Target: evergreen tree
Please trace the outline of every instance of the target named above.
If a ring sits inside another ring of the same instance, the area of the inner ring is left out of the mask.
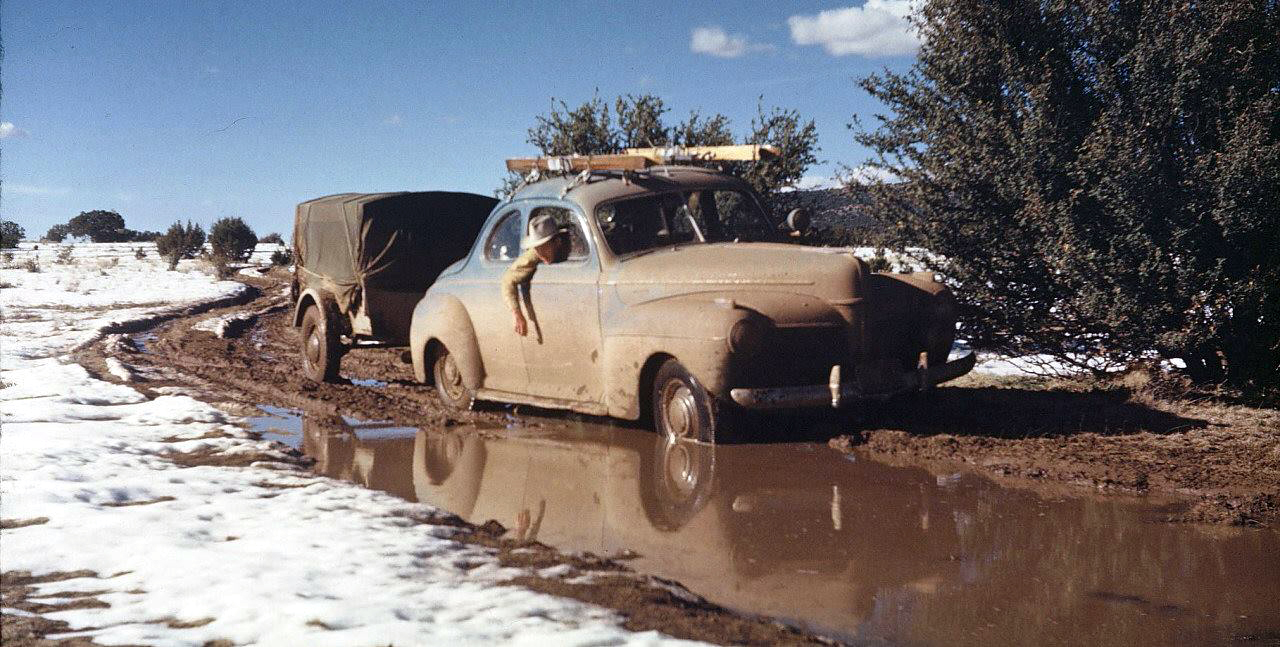
[[[1048,352],[1067,361],[1079,361],[1081,352],[1116,362],[1133,361],[1149,350],[1184,360],[1194,380],[1262,384],[1280,382],[1280,92],[1280,4],[1274,1],[1236,0],[1172,3],[1143,0],[1054,0],[1042,2],[930,0],[913,19],[923,41],[916,64],[905,74],[887,72],[864,79],[861,85],[891,109],[873,130],[861,130],[856,139],[878,152],[873,164],[902,178],[902,183],[873,185],[871,210],[886,222],[896,243],[922,245],[946,258],[938,267],[957,282],[977,340]]]

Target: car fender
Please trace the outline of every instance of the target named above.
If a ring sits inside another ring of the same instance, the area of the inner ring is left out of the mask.
[[[475,330],[466,308],[455,295],[434,293],[429,290],[415,308],[413,313],[410,334],[410,346],[415,378],[420,382],[428,382],[430,368],[426,363],[425,351],[428,343],[432,340],[440,341],[453,354],[465,385],[474,391],[482,386],[485,374]]]
[[[626,419],[637,419],[643,409],[642,404],[649,395],[641,379],[668,357],[674,357],[697,379],[708,392],[718,397],[728,397],[731,357],[728,333],[739,320],[761,316],[752,310],[734,305],[731,300],[709,298],[705,295],[682,295],[629,306],[611,303],[602,319],[603,356],[605,363],[605,400],[609,415]]]

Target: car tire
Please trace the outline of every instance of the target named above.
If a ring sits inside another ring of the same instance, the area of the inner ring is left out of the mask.
[[[454,358],[445,346],[437,345],[431,361],[432,375],[436,389],[442,401],[447,407],[457,410],[470,410],[474,403],[474,394],[463,382],[461,373]]]
[[[715,444],[719,435],[721,441],[727,440],[725,430],[719,428],[720,418],[717,403],[696,378],[675,359],[668,359],[656,372],[652,388],[652,418],[655,431],[671,440],[687,440]]]
[[[306,377],[317,382],[336,382],[339,378],[339,368],[341,357],[341,348],[336,333],[332,328],[318,305],[310,305],[304,314],[300,335],[303,372]]]

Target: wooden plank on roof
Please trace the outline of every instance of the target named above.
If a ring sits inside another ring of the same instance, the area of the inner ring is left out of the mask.
[[[524,173],[534,170],[577,172],[588,170],[642,170],[651,164],[650,160],[642,156],[621,154],[607,154],[603,155],[581,155],[506,159],[507,170]]]
[[[777,147],[770,145],[727,145],[725,146],[663,147],[637,148],[624,149],[624,154],[641,156],[656,164],[663,164],[675,162],[726,161],[755,161],[779,156],[780,152]]]

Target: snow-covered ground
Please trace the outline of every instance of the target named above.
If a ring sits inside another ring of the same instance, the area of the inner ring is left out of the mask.
[[[24,248],[11,264],[36,256],[39,271],[0,268],[0,464],[0,518],[47,521],[2,532],[3,570],[38,574],[86,569],[99,575],[38,585],[46,603],[73,591],[106,591],[96,597],[111,606],[48,614],[86,631],[58,636],[86,635],[103,644],[199,645],[217,639],[264,645],[555,644],[650,644],[676,642],[655,632],[629,633],[611,610],[500,584],[523,571],[501,567],[490,550],[452,541],[450,527],[416,524],[405,517],[429,508],[266,460],[247,467],[180,466],[169,457],[198,451],[283,458],[268,442],[251,440],[230,415],[177,392],[149,399],[130,387],[98,380],[65,357],[69,351],[96,338],[107,325],[234,294],[240,284],[214,281],[191,260],[169,273],[150,247],[147,259],[135,259],[132,245],[75,245],[69,263],[57,264],[58,245]],[[22,615],[21,610],[5,608],[0,613]]]
[[[149,260],[159,259],[154,242],[106,243],[68,243],[29,242],[21,242],[17,249],[3,250],[14,256],[14,262],[20,263],[29,258],[37,259],[43,265],[58,263],[62,254],[75,261],[108,262],[113,258],[124,260],[136,260],[136,255],[139,249]],[[288,244],[258,243],[247,262],[252,265],[268,265],[273,252],[292,249]],[[209,251],[209,245],[205,244],[204,250]],[[198,263],[189,266],[196,267]]]

